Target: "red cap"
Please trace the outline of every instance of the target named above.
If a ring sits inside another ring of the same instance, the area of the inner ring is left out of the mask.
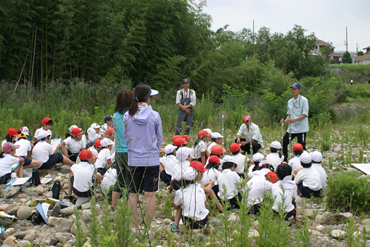
[[[211,153],[217,155],[219,155],[226,152],[226,151],[225,147],[224,149],[222,145],[213,145],[211,149]]]
[[[250,121],[248,120],[252,121],[251,117],[248,115],[246,115],[243,119],[243,121]]]
[[[180,135],[174,135],[176,136],[172,137],[171,141],[173,142],[175,138],[176,139],[180,137],[182,136]]]
[[[298,151],[303,150],[303,148],[302,144],[298,143],[297,143],[293,145],[293,151]]]
[[[232,145],[231,143],[230,150],[232,153],[239,151],[237,150],[241,150],[240,149],[241,144],[233,143]]]
[[[215,156],[216,155],[211,155],[208,160],[209,163],[211,163],[211,162],[219,164],[220,162],[220,161],[219,157]]]
[[[101,144],[101,140],[99,139],[94,142],[94,146],[99,147],[103,146]]]
[[[198,161],[192,161],[190,165],[190,167],[194,168],[198,173],[201,172],[208,171],[208,169],[206,169],[202,163]]]
[[[185,145],[189,143],[186,141],[180,136],[181,137],[176,137],[178,138],[173,139],[173,145],[178,146]]]
[[[185,134],[185,135],[182,136],[183,139],[188,142],[191,141],[190,136]]]
[[[86,160],[94,158],[98,158],[89,150],[82,150],[79,155],[79,158],[82,160]]]
[[[83,133],[83,131],[82,131],[78,128],[74,128],[73,130],[72,128],[71,134],[75,136],[76,136]]]
[[[206,137],[212,135],[210,133],[205,130],[202,130],[198,132],[198,138],[201,138]]]
[[[53,119],[50,118],[44,118],[41,122],[42,125],[44,125],[51,120]]]
[[[114,129],[113,128],[109,128],[106,132],[107,135],[109,135],[113,133],[114,133]]]
[[[9,128],[7,133],[9,134],[7,135],[18,136],[18,131],[17,130],[13,128]]]
[[[271,182],[274,183],[275,183],[279,180],[277,176],[274,172],[268,172],[267,174],[269,177]]]

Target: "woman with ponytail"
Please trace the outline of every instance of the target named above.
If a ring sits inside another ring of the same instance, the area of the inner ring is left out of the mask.
[[[137,86],[134,91],[133,101],[129,107],[129,111],[125,113],[123,124],[123,135],[127,147],[128,161],[128,173],[126,178],[129,192],[129,203],[133,208],[134,215],[132,218],[132,227],[138,227],[137,210],[138,194],[144,191],[146,200],[146,214],[143,218],[146,225],[150,227],[154,214],[156,205],[156,192],[158,189],[159,167],[160,161],[159,156],[163,138],[162,131],[162,122],[159,113],[153,110],[150,105],[153,96],[158,94],[159,92],[150,88],[150,86],[142,84]]]

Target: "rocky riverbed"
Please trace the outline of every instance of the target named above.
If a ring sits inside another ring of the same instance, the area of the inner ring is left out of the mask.
[[[0,236],[2,246],[38,246],[52,246],[67,247],[76,245],[75,218],[74,211],[77,206],[63,207],[57,204],[49,209],[49,225],[44,223],[34,224],[27,220],[32,213],[36,211],[37,199],[44,199],[52,195],[51,189],[53,182],[46,185],[40,185],[36,187],[30,184],[26,186],[2,188],[2,198],[0,198],[0,210],[19,218],[15,221],[0,218],[0,224],[7,229]],[[308,228],[310,246],[349,246],[345,239],[348,232],[347,220],[354,218],[355,235],[359,235],[362,240],[364,225],[366,231],[370,231],[370,217],[366,211],[360,217],[348,212],[338,212],[328,211],[325,204],[326,198],[308,200],[298,197],[296,201],[300,224]],[[163,215],[164,210],[170,208],[165,202],[170,196],[170,192],[161,181],[158,195],[160,199],[151,229],[147,234],[148,239],[156,241],[157,246],[167,246],[168,231],[171,231],[170,225],[174,218],[175,211],[172,209],[169,214]],[[359,177],[366,177],[370,182],[370,177],[348,166],[341,167],[341,154],[349,151],[349,144],[340,145],[333,144],[328,151],[323,152],[323,165],[329,176],[340,169],[342,172],[355,171]],[[223,246],[222,240],[217,239],[220,229],[221,220],[211,215],[210,222],[211,227],[205,230],[197,231],[197,237],[205,246],[218,245]],[[48,170],[46,175],[62,182],[63,189],[59,198],[64,198],[68,182],[68,166],[64,165],[60,170]],[[91,202],[85,202],[79,209],[82,213],[80,221],[83,231],[87,234],[91,218]],[[183,232],[184,227],[180,225],[180,231],[172,234],[172,245],[177,246],[181,245],[192,246]],[[365,158],[370,158],[370,150],[359,147],[350,149],[351,156],[361,155]],[[253,218],[253,223],[248,234],[251,241],[255,241],[252,237],[258,237],[259,222]],[[238,210],[234,209],[227,218],[232,224],[239,224]],[[289,227],[291,244],[295,246],[294,237],[298,227],[292,223]],[[209,242],[209,236],[216,236],[214,243]],[[265,155],[269,152],[266,146],[262,151]],[[88,238],[84,246],[91,246]],[[69,200],[62,199],[64,203],[72,204]],[[97,205],[98,211],[102,212],[101,206]],[[140,201],[145,202],[144,198],[140,195]],[[366,246],[370,246],[370,241],[366,241]],[[135,231],[136,235],[140,235],[139,231]],[[139,237],[135,241],[139,244]]]

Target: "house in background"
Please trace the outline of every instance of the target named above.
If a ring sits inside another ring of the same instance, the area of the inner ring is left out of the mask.
[[[352,59],[352,64],[354,60],[354,59],[357,55],[357,52],[353,51],[349,51],[350,54]],[[343,57],[343,54],[347,51],[336,51],[336,53],[341,54]]]
[[[363,54],[365,55],[357,56],[354,58],[354,63],[357,64],[370,64],[370,46],[363,48],[363,50],[367,51]]]
[[[316,44],[315,48],[313,49],[312,54],[316,56],[318,55],[322,55],[325,49],[326,48],[328,47],[330,51],[330,52],[327,56],[327,62],[329,62],[334,59],[337,63],[341,63],[342,59],[342,54],[336,53],[334,51],[335,47],[330,45],[330,44],[321,40],[316,40],[315,44]]]

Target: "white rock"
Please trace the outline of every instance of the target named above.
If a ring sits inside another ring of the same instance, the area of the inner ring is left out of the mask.
[[[69,232],[71,227],[73,223],[73,221],[69,219],[59,218],[56,221],[56,223],[55,228],[56,232]]]
[[[315,231],[318,231],[322,233],[323,233],[327,230],[326,229],[323,225],[317,225],[315,229],[317,230]]]
[[[260,236],[257,230],[249,230],[248,234],[248,238],[259,237]]]
[[[76,208],[74,205],[66,208],[64,208],[60,210],[60,214],[70,215],[74,213],[74,209]]]
[[[17,211],[17,217],[21,220],[23,220],[29,218],[32,214],[32,209],[30,207],[26,206],[20,206],[18,210]]]
[[[83,209],[90,209],[91,207],[91,203],[89,202],[82,204],[81,207]]]
[[[331,233],[331,237],[338,239],[340,239],[338,238],[344,239],[346,232],[341,230],[332,230]]]
[[[361,221],[361,224],[364,225],[370,225],[370,219],[363,219],[365,220]]]

